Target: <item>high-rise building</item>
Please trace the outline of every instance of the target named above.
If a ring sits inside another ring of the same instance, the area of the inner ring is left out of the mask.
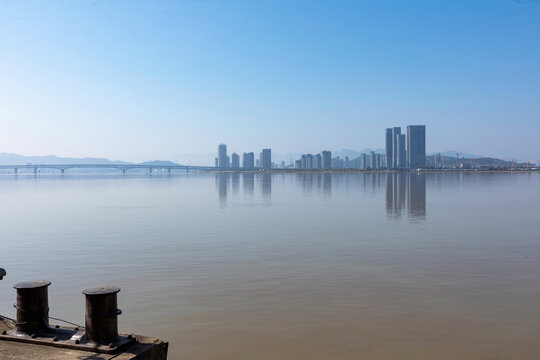
[[[223,169],[227,169],[229,166],[229,160],[227,154],[227,148],[225,144],[220,144],[218,147],[218,168]]]
[[[425,166],[426,156],[426,146],[425,125],[408,125],[407,128],[407,167],[412,168],[420,168]]]
[[[326,151],[322,151],[322,168],[325,169],[331,169],[332,167],[332,158],[331,151],[325,150]]]
[[[439,169],[442,168],[441,159],[441,154],[439,153],[437,153],[434,158],[434,167],[435,169]]]
[[[253,152],[248,152],[250,153],[244,153],[243,156],[243,163],[242,165],[243,169],[251,170],[255,168],[255,164],[254,161],[255,161]]]
[[[381,154],[377,154],[379,153],[375,154],[375,167],[376,169],[380,169],[381,167]]]
[[[272,168],[271,153],[271,149],[263,149],[261,153],[260,154],[260,168],[264,170],[268,170]]]
[[[314,167],[318,169],[322,169],[322,158],[321,154],[316,154],[315,159]]]
[[[396,138],[396,147],[397,151],[396,156],[396,166],[394,167],[400,168],[404,168],[407,166],[406,147],[406,135],[397,135]]]
[[[234,169],[239,169],[240,167],[240,158],[238,154],[236,153],[232,153],[231,156],[231,168]]]
[[[392,128],[387,128],[386,130],[386,134],[385,138],[386,142],[386,156],[387,164],[389,164],[385,167],[391,168],[392,167],[393,149],[393,141]]]
[[[369,168],[371,169],[375,169],[376,167],[376,163],[375,165],[376,159],[375,152],[373,151],[371,151],[369,155]]]
[[[313,155],[311,154],[306,154],[306,169],[312,169],[313,167]]]
[[[367,155],[364,153],[363,152],[360,156],[360,167],[361,169],[365,169],[368,168]]]
[[[398,143],[397,145],[398,140],[398,136],[401,135],[401,128],[399,127],[393,127],[392,130],[392,160],[391,165],[392,163],[392,168],[394,168],[398,167]]]
[[[340,169],[344,167],[344,163],[343,159],[342,159],[338,156],[332,159],[332,168]]]

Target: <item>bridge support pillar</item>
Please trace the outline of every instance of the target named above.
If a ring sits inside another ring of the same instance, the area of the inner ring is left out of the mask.
[[[168,173],[170,176],[171,170],[171,168],[168,168]]]
[[[34,169],[34,174],[37,174],[37,167],[34,167],[33,171]]]
[[[65,169],[60,169],[62,175],[63,174],[65,173]]]
[[[126,173],[126,169],[124,167],[122,170],[123,175],[124,174]]]
[[[149,175],[152,175],[152,171],[153,169],[152,168],[148,168]]]
[[[14,173],[17,174],[18,172],[18,168],[14,168]]]

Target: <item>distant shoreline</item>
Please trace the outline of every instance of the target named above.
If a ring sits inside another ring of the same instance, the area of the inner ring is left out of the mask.
[[[259,174],[274,173],[278,174],[295,173],[311,173],[315,174],[334,173],[495,173],[513,173],[522,172],[526,173],[535,172],[540,172],[540,169],[533,169],[428,169],[414,170],[410,169],[394,170],[383,169],[379,170],[351,169],[331,169],[327,170],[319,169],[282,169],[260,170],[212,170],[208,172],[218,174],[248,173]]]

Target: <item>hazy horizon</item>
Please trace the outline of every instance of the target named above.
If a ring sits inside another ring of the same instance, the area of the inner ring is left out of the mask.
[[[138,162],[155,159],[177,161],[187,155],[215,153],[218,143],[227,143],[230,152],[257,152],[268,146],[277,153],[317,153],[324,149],[383,149],[385,127],[425,124],[427,128],[427,152],[458,151],[520,161],[540,159],[537,135],[540,131],[540,71],[537,64],[540,57],[540,2],[503,0],[436,2],[414,1],[357,2],[265,1],[252,2],[240,0],[228,2],[60,1],[41,2],[25,1],[0,2],[0,120],[0,153],[70,157],[92,157]]]

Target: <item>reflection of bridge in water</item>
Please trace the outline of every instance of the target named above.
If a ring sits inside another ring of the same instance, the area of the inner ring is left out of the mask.
[[[196,166],[178,165],[161,165],[139,164],[28,164],[24,165],[0,165],[0,169],[9,170],[13,170],[15,174],[21,169],[32,169],[35,174],[41,169],[54,169],[59,171],[64,174],[66,170],[75,168],[80,169],[115,169],[120,170],[125,174],[127,170],[140,169],[146,170],[150,173],[156,170],[166,170],[169,174],[172,170],[197,171],[208,171],[215,170],[215,167]]]

